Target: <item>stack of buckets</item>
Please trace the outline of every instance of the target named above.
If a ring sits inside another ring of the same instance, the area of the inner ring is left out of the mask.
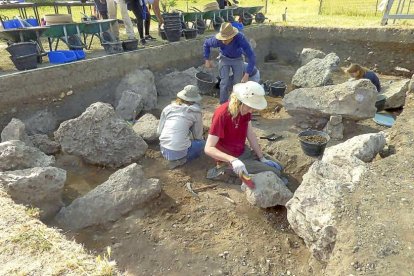
[[[179,41],[182,34],[182,30],[181,17],[179,13],[165,13],[164,15],[163,13],[164,25],[164,29],[166,36],[166,37],[169,42],[174,42]]]

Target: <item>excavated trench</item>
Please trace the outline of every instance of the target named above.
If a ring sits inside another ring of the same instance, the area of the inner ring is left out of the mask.
[[[199,187],[214,183],[204,178],[206,171],[214,162],[206,156],[173,171],[167,169],[159,152],[159,145],[151,143],[145,155],[138,163],[143,166],[146,178],[159,178],[163,188],[159,197],[133,210],[115,222],[89,227],[76,232],[66,232],[67,238],[73,238],[95,254],[104,254],[109,245],[112,249],[112,256],[121,271],[126,271],[132,275],[320,275],[323,265],[313,260],[302,239],[297,236],[288,224],[285,207],[278,206],[266,209],[260,209],[250,206],[238,184],[219,182],[217,187],[200,192],[198,200],[186,190],[185,183],[190,182]],[[254,118],[253,124],[259,136],[275,133],[282,135],[282,139],[275,141],[259,140],[265,152],[282,162],[289,180],[288,188],[294,192],[300,184],[303,176],[316,159],[304,155],[296,138],[299,130],[285,110],[275,111],[277,107],[282,105],[281,99],[268,97],[269,107]],[[258,47],[259,67],[263,80],[279,80],[289,83],[298,66],[296,51],[302,43],[309,46],[309,42],[281,36],[274,38],[258,37],[262,44]],[[87,164],[81,158],[61,153],[56,156],[56,166],[68,171],[63,196],[64,204],[68,205],[75,199],[87,193],[106,180],[116,170]],[[19,105],[18,111],[6,111],[2,117],[2,124],[11,116],[19,115],[25,117],[51,99],[49,109],[56,111],[61,121],[83,111],[84,107],[97,100],[112,102],[114,97],[110,93],[118,77],[110,77],[109,81],[94,88],[89,86],[92,95],[80,101],[86,92],[79,93],[79,98],[54,102],[51,94],[34,105]],[[387,129],[377,125],[370,119],[345,127],[344,140],[360,134],[377,132]],[[204,120],[206,127],[218,102],[216,98],[205,96],[202,103]],[[316,48],[335,51],[336,42],[326,39],[325,44],[320,41]],[[159,98],[159,106],[150,112],[158,116],[165,105],[169,103],[170,97]],[[343,73],[339,72],[334,74],[334,83],[341,83],[349,78]],[[342,45],[337,47],[343,59],[348,58],[346,46]],[[194,62],[179,65],[180,70],[190,67]],[[399,78],[383,74],[381,80]],[[53,219],[45,222],[52,226],[57,226]],[[327,147],[340,143],[332,140]],[[279,45],[272,47],[273,43],[282,39]],[[360,41],[349,43],[354,45],[366,43]],[[385,69],[387,73],[395,75],[394,71]],[[166,71],[160,69],[157,74],[161,75]],[[367,65],[373,62],[369,56]],[[65,110],[72,114],[65,116]],[[379,58],[386,53],[378,53]],[[288,92],[294,88],[289,85]],[[399,56],[396,50],[393,56]],[[395,114],[399,114],[400,110],[395,110]]]

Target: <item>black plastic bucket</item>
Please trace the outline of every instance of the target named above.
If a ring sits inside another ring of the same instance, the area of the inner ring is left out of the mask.
[[[270,85],[269,90],[269,96],[274,97],[284,97],[285,93],[287,87],[285,83],[281,81],[277,82],[276,82]]]
[[[205,32],[206,26],[205,22],[201,19],[197,19],[196,23],[195,24],[197,31],[198,34],[201,35]]]
[[[166,36],[168,41],[171,42],[176,42],[180,40],[181,34],[181,29],[177,30],[171,30],[165,29]]]
[[[221,17],[215,17],[213,21],[213,26],[215,31],[219,32],[222,24],[223,23],[225,22],[223,18]]]
[[[207,73],[203,72],[199,72],[195,74],[195,77],[197,81],[197,85],[202,95],[203,94],[210,94],[214,88],[215,86],[215,78],[211,75]]]
[[[122,47],[124,51],[130,51],[137,50],[138,48],[138,40],[136,39],[130,39],[122,41]]]
[[[101,44],[104,48],[107,54],[115,54],[123,52],[122,42],[105,42]]]
[[[38,47],[36,42],[22,42],[18,43],[14,43],[8,46],[6,49],[10,54],[11,56],[16,57],[25,56],[27,55],[38,54]]]
[[[185,38],[187,39],[191,39],[196,38],[197,34],[197,30],[195,29],[186,29],[184,30],[183,30]]]
[[[306,130],[298,134],[299,142],[300,140],[301,147],[304,153],[309,156],[316,157],[322,155],[324,151],[326,146],[330,139],[330,136],[326,133],[322,131],[312,130]]]
[[[159,34],[162,39],[163,40],[167,40],[167,36],[166,35],[165,30],[161,29],[160,31],[159,29]]]
[[[37,62],[38,56],[36,52],[35,54],[31,54],[17,57],[10,56],[10,58],[15,66],[18,70],[28,70],[37,68]]]

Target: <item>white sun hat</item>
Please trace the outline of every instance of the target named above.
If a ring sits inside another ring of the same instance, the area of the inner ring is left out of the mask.
[[[233,86],[233,91],[238,99],[244,104],[248,106],[257,110],[264,110],[267,106],[267,102],[265,98],[265,92],[262,86],[256,82],[250,81],[244,83],[239,83]]]
[[[198,87],[197,87],[193,85],[188,85],[184,87],[183,90],[177,93],[177,97],[183,100],[190,102],[197,102],[201,101],[202,97],[200,96]]]

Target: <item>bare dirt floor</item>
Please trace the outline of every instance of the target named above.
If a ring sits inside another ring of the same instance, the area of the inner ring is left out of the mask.
[[[119,269],[129,275],[322,275],[323,266],[314,261],[304,243],[291,229],[286,218],[286,209],[281,206],[265,209],[260,209],[250,206],[240,188],[240,183],[230,183],[225,179],[216,182],[205,179],[206,171],[214,165],[212,160],[205,156],[174,170],[168,170],[160,154],[158,145],[154,144],[150,147],[141,163],[148,178],[159,178],[164,187],[160,197],[144,206],[140,206],[116,222],[85,229],[77,233],[65,233],[69,238],[73,238],[95,254],[105,254],[108,246],[112,247],[112,257],[117,263]],[[316,159],[304,155],[297,139],[297,135],[301,130],[295,127],[291,118],[282,107],[279,112],[276,107],[282,106],[282,98],[268,98],[269,108],[253,116],[253,124],[258,136],[274,133],[282,136],[278,141],[259,140],[263,149],[284,164],[289,181],[288,187],[293,191],[297,188],[309,167]],[[59,166],[68,171],[68,178],[65,190],[65,204],[69,203],[75,198],[85,193],[106,180],[113,171],[83,164],[80,159],[63,155],[57,157]],[[345,126],[345,140],[359,134],[377,132],[387,129],[369,120]],[[204,123],[207,130],[213,112],[218,103],[216,98],[206,96],[203,100]],[[189,192],[185,186],[189,181],[194,189],[217,183],[216,187],[199,192],[197,196]],[[295,70],[288,66],[279,66],[279,72],[288,76]],[[338,72],[337,81],[344,81],[347,77]],[[340,143],[337,141],[331,141],[328,146]],[[394,114],[399,115],[399,109]]]

